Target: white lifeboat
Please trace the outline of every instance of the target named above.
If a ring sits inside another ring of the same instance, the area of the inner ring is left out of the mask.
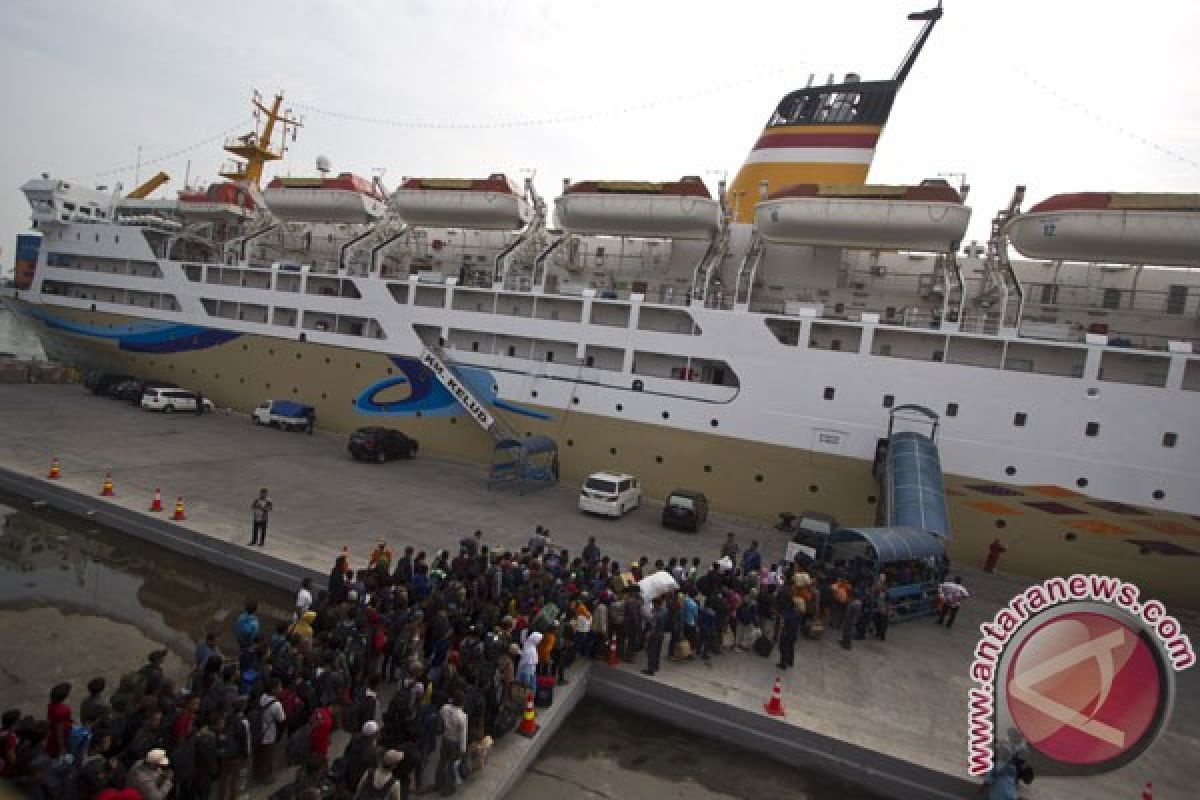
[[[559,225],[569,233],[598,235],[693,239],[711,238],[718,227],[718,206],[700,177],[687,176],[676,182],[659,183],[632,181],[588,181],[568,185],[556,202],[556,213]]]
[[[1025,257],[1035,259],[1200,267],[1200,194],[1134,194],[1085,192],[1054,195],[1017,216],[1008,225],[1007,232],[1010,242]]]
[[[482,230],[514,230],[523,227],[532,217],[530,204],[514,187],[504,174],[497,173],[482,179],[412,178],[407,180],[390,197],[390,207],[409,225],[421,227],[440,227]]]
[[[252,196],[243,187],[227,182],[210,185],[207,189],[196,191],[183,190],[178,195],[177,210],[181,214],[194,219],[213,220],[226,220],[241,219],[254,215],[256,207]]]
[[[945,252],[953,250],[964,235],[969,222],[971,210],[965,206],[959,193],[943,181],[926,181],[917,186],[799,184],[774,192],[756,206],[756,227],[768,242],[788,244],[853,248]]]
[[[284,221],[303,222],[369,223],[382,217],[386,210],[386,201],[370,181],[351,173],[342,173],[334,177],[275,177],[263,192],[263,199],[273,215]]]

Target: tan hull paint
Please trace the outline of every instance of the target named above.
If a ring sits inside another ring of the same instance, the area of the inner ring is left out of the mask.
[[[558,442],[563,481],[576,483],[593,470],[618,469],[640,476],[648,497],[656,498],[679,486],[706,492],[714,510],[774,523],[780,511],[818,510],[835,515],[842,525],[873,525],[878,487],[867,461],[537,405],[516,397],[516,401],[553,416],[549,422],[498,411],[519,431],[550,436]],[[292,398],[315,405],[321,428],[344,432],[365,424],[385,424],[405,431],[420,440],[422,452],[486,464],[490,457],[492,439],[467,417],[364,416],[354,411],[352,401],[363,388],[397,371],[385,355],[257,335],[244,335],[228,343],[203,350],[164,355],[121,352],[112,343],[51,330],[52,339],[75,348],[83,360],[111,370],[170,381],[202,391],[219,406],[246,412],[265,399]],[[946,475],[947,503],[954,536],[949,549],[953,561],[981,567],[992,538],[998,535],[1008,548],[1000,563],[1001,570],[1038,578],[1081,571],[1115,575],[1140,584],[1145,593],[1188,608],[1200,608],[1200,583],[1189,578],[1193,558],[1141,553],[1129,538],[1164,541],[1200,551],[1200,523],[1185,515],[1141,509],[1141,515],[1116,514],[1087,504],[1087,496],[1058,489],[1048,495],[1015,485],[1009,487],[1024,493],[1018,498],[995,497],[968,487],[986,482],[960,476]],[[54,313],[94,325],[123,324],[136,318],[58,308]],[[1059,517],[1024,505],[1023,500],[1058,500],[1085,513]],[[1093,525],[1095,531],[1072,526]]]

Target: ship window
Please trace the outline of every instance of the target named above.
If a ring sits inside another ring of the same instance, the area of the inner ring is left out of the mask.
[[[1086,488],[1089,482],[1086,477],[1081,477],[1076,480],[1077,487],[1082,488]]]
[[[1099,423],[1095,422],[1088,422],[1085,429],[1085,434],[1090,437],[1094,437],[1098,435],[1099,429]]]
[[[884,408],[892,408],[894,404],[894,396],[890,394],[885,394],[883,397],[882,404]]]
[[[1169,285],[1166,303],[1166,313],[1175,315],[1179,315],[1184,313],[1188,297],[1189,287],[1185,285]]]
[[[1121,290],[1113,288],[1109,288],[1104,290],[1102,301],[1102,307],[1106,309],[1119,309],[1121,302]]]
[[[1015,412],[1013,419],[1013,425],[1017,427],[1025,427],[1027,420],[1027,412]]]
[[[477,341],[473,341],[472,344],[472,351],[474,352],[478,352],[479,350],[479,342]]]
[[[719,421],[715,418],[710,420],[710,426],[715,428],[719,426]]]
[[[69,211],[76,211],[76,206],[74,203],[66,202],[64,204],[64,208]]]
[[[507,351],[507,355],[510,357],[515,357],[515,346],[509,346]]]
[[[809,485],[808,489],[810,493],[819,493],[819,486],[815,484],[811,484],[813,485]]]
[[[1159,500],[1163,499],[1165,496],[1165,492],[1160,489],[1156,489],[1152,495],[1154,499]]]
[[[704,465],[703,470],[704,468],[704,472],[709,473],[713,472],[712,471],[712,466],[710,465]]]
[[[615,407],[617,412],[622,412],[623,410],[623,404],[617,404]]]
[[[576,405],[578,405],[580,401],[579,397],[575,396],[576,397],[572,397],[572,403]]]
[[[547,351],[545,360],[549,363],[554,361],[554,351]]]
[[[835,396],[835,391],[834,387],[825,387],[823,394],[824,400],[833,400]]]
[[[536,398],[538,397],[538,391],[536,390],[531,390],[531,397]]]
[[[957,403],[952,402],[947,404],[946,408],[945,415],[949,417],[953,417],[957,416],[959,408]]]
[[[661,464],[662,464],[664,460],[662,456],[658,454],[655,458],[656,463]]]
[[[1016,474],[1017,470],[1015,466],[1006,466],[1004,471],[1007,476],[1012,476]]]
[[[1172,432],[1167,432],[1163,434],[1162,445],[1164,447],[1172,448],[1176,446],[1178,437],[1176,433]]]
[[[615,448],[610,448],[609,453],[610,451],[610,455],[614,455],[614,457],[617,453],[617,449]]]
[[[833,339],[830,343],[830,349],[833,351],[840,351],[841,347],[841,341],[838,339]]]
[[[573,447],[574,443],[573,439],[568,439],[566,443],[568,447]]]
[[[668,411],[664,411],[660,414],[664,420],[669,419],[670,415]]]

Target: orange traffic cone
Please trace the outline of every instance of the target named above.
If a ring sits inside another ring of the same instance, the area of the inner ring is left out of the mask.
[[[532,738],[538,731],[539,727],[536,721],[536,713],[534,705],[534,693],[532,691],[528,692],[522,720],[518,727],[518,733],[528,738]]]
[[[177,497],[174,509],[174,512],[171,519],[174,521],[182,521],[186,519],[182,497]]]
[[[154,494],[153,500],[149,509],[152,512],[163,512],[163,507],[160,489],[156,487]]]
[[[613,667],[617,666],[619,661],[618,657],[617,642],[615,634],[610,637],[610,644],[607,662],[608,666]]]
[[[781,694],[781,686],[780,677],[776,676],[775,682],[770,701],[764,705],[764,709],[769,715],[776,716],[785,716],[785,711],[782,703]]]
[[[1152,795],[1152,783],[1148,781],[1145,784],[1142,794],[1142,800],[1153,800]]]
[[[51,465],[47,477],[49,479],[58,479],[61,477],[60,462],[56,457],[52,457]]]
[[[115,495],[113,484],[111,477],[111,473],[106,473],[105,476],[100,494],[102,496],[110,497]]]

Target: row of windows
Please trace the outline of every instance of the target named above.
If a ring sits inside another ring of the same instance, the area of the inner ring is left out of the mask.
[[[1178,442],[1178,434],[1174,432],[1164,432],[1161,443],[1163,447],[1174,448]],[[1101,428],[1099,422],[1089,421],[1085,427],[1085,435],[1089,437],[1097,437]],[[1028,421],[1028,412],[1014,412],[1013,425],[1017,427],[1025,427]],[[959,409],[958,404],[952,402],[947,404],[945,411],[945,417],[956,417]],[[893,394],[884,394],[882,400],[882,407],[891,409],[896,401]],[[825,387],[823,395],[825,400],[833,400],[836,394],[835,387]]]
[[[1089,487],[1089,478],[1080,476],[1075,480],[1075,485],[1081,489]],[[1004,468],[1004,474],[1009,477],[1013,477],[1017,475],[1018,471],[1017,466],[1009,465]],[[1154,489],[1151,496],[1156,500],[1161,500],[1165,498],[1165,491],[1161,489]]]

